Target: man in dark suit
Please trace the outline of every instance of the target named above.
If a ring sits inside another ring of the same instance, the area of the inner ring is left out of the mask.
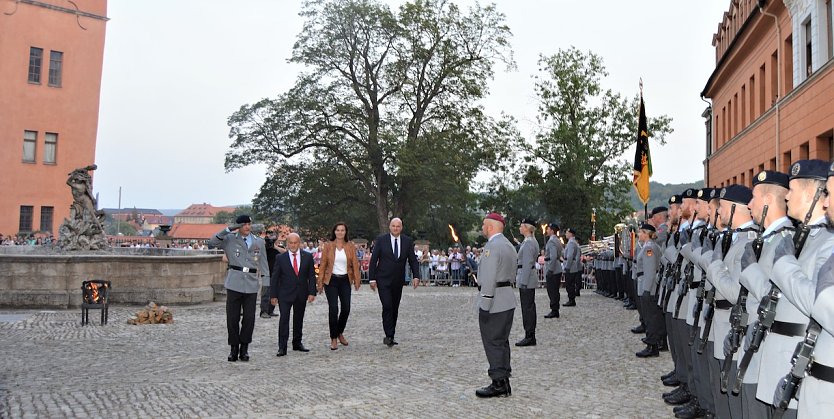
[[[420,284],[419,267],[414,249],[414,244],[410,237],[402,235],[402,221],[398,218],[393,218],[389,225],[390,233],[379,236],[375,241],[370,261],[369,272],[370,288],[378,292],[383,308],[382,313],[383,327],[385,334],[383,343],[390,347],[398,344],[394,339],[399,306],[405,281],[406,266],[410,266],[413,277],[412,283],[415,289]]]
[[[287,239],[287,251],[277,256],[271,274],[270,292],[272,305],[278,305],[280,314],[279,331],[279,349],[277,356],[285,356],[287,352],[287,343],[289,336],[289,315],[291,308],[293,313],[293,334],[292,347],[293,351],[310,352],[302,345],[302,331],[304,315],[307,303],[314,301],[316,293],[316,280],[313,256],[301,250],[301,237],[295,233],[291,233]]]

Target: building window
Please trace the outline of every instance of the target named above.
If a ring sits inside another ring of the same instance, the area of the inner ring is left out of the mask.
[[[801,61],[804,66],[805,74],[806,77],[811,75],[813,71],[812,62],[812,54],[813,50],[812,45],[812,22],[810,18],[803,24],[804,43],[804,47],[802,61]]]
[[[50,206],[42,206],[41,208],[40,227],[40,231],[53,233],[53,221],[54,207]]]
[[[37,136],[37,132],[33,131],[24,131],[23,154],[23,162],[34,163],[35,161],[36,150]]]
[[[32,232],[33,216],[33,206],[20,206],[19,232]]]
[[[61,87],[62,79],[62,69],[63,53],[58,51],[50,51],[49,83],[49,86],[57,87]]]
[[[45,133],[44,163],[49,164],[55,164],[56,162],[57,143],[58,139],[58,134],[54,133]]]
[[[40,84],[43,53],[43,48],[30,47],[29,67],[28,74],[28,79],[29,83],[35,83]]]

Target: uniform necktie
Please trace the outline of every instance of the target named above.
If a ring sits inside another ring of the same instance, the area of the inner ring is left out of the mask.
[[[395,258],[399,259],[399,253],[398,238],[395,238],[394,244],[394,248]]]
[[[292,260],[294,270],[296,275],[300,274],[299,273],[299,270],[297,258],[297,253],[293,253],[293,262]]]

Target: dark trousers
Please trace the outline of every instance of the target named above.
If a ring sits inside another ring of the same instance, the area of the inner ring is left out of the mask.
[[[332,275],[329,283],[324,287],[329,309],[329,327],[331,339],[335,339],[344,332],[350,312],[351,290],[351,286],[347,275],[338,276]],[[341,313],[339,310],[339,302],[341,302]]]
[[[625,298],[625,280],[626,282],[625,274],[621,266],[615,272],[615,286],[615,290],[618,298]]]
[[[546,287],[550,303],[549,306],[551,311],[558,312],[560,304],[560,283],[562,274],[556,274],[549,271],[546,275]]]
[[[565,285],[568,294],[569,302],[573,302],[577,294],[578,288],[578,283],[581,278],[581,272],[574,273],[566,273],[566,281]]]
[[[666,326],[663,314],[655,303],[655,297],[646,292],[640,298],[640,306],[643,312],[646,328],[647,340],[649,344],[656,345],[660,345],[662,341],[666,339]]]
[[[227,327],[228,337],[228,344],[233,346],[251,343],[254,328],[255,318],[255,310],[257,298],[257,293],[242,293],[227,289],[226,308]]]
[[[689,332],[685,319],[673,319],[672,322],[675,329],[673,345],[675,345],[677,353],[677,359],[675,360],[676,376],[682,383],[686,383],[688,387],[689,380],[690,356],[688,342]]]
[[[293,329],[293,337],[292,341],[293,347],[300,345],[302,341],[303,324],[304,314],[306,309],[307,299],[307,294],[299,292],[297,298],[293,301],[289,301],[279,300],[279,307],[280,316],[279,327],[279,349],[286,350],[289,337],[289,328],[290,312],[292,309]]]
[[[260,311],[261,313],[274,314],[275,306],[270,303],[270,297],[269,286],[261,286],[261,292]]]
[[[386,337],[394,338],[395,334],[398,312],[403,290],[403,284],[396,282],[394,284],[386,285],[378,285],[378,293],[382,306],[382,317],[383,327]]]
[[[520,302],[522,313],[523,328],[524,328],[526,338],[535,338],[535,332],[537,319],[536,316],[535,293],[535,288],[519,288]]]
[[[514,312],[514,308],[510,310],[498,313],[490,313],[487,311],[479,310],[479,327],[485,352],[489,365],[488,374],[491,379],[496,380],[508,379],[511,375],[509,335],[512,327]]]

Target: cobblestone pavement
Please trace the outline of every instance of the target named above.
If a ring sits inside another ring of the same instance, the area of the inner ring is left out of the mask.
[[[351,344],[336,351],[328,350],[327,304],[323,294],[306,311],[304,341],[311,353],[290,352],[286,357],[276,359],[278,319],[257,319],[250,363],[227,363],[224,303],[174,307],[175,324],[132,326],[125,322],[139,307],[111,306],[110,325],[80,327],[80,310],[52,311],[26,310],[0,311],[0,411],[0,417],[260,417],[264,416],[321,417],[591,417],[671,417],[671,410],[660,400],[663,389],[658,377],[673,367],[668,352],[649,360],[638,360],[633,354],[643,346],[628,329],[636,323],[636,311],[625,311],[619,302],[585,291],[575,307],[561,308],[561,319],[543,319],[548,304],[545,290],[538,289],[538,347],[512,348],[513,396],[506,399],[477,400],[473,390],[488,383],[487,365],[479,335],[472,288],[424,287],[404,290],[397,333],[398,346],[390,349],[382,344],[381,307],[377,296],[365,285],[354,297],[346,336]],[[520,308],[516,310],[510,343],[523,337]]]

